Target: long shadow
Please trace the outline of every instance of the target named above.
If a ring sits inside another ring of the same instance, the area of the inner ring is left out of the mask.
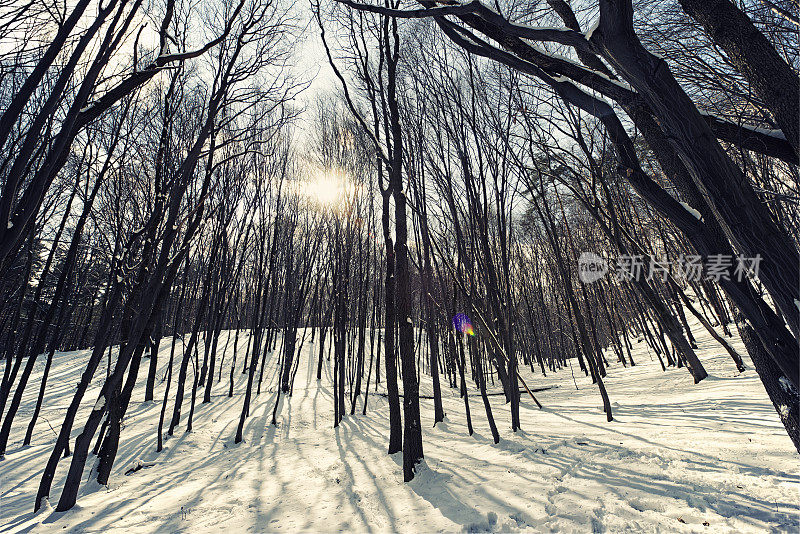
[[[75,530],[101,529],[132,512],[152,507],[160,514],[150,518],[157,530],[188,530],[194,518],[192,510],[207,510],[207,489],[235,487],[249,480],[254,493],[255,527],[265,531],[283,512],[281,495],[294,490],[293,466],[306,466],[315,474],[325,474],[316,468],[315,448],[310,447],[336,443],[337,465],[344,470],[344,488],[329,496],[338,507],[351,506],[364,529],[394,531],[404,528],[393,508],[389,492],[396,489],[394,482],[380,476],[387,464],[399,464],[399,455],[386,458],[386,401],[370,393],[371,417],[346,416],[336,432],[325,427],[332,426],[331,362],[325,360],[323,381],[316,381],[314,350],[301,351],[307,361],[306,384],[294,391],[302,394],[286,399],[282,394],[278,410],[280,427],[269,425],[277,388],[277,359],[269,355],[262,395],[255,396],[246,430],[249,440],[234,447],[232,442],[233,427],[238,423],[245,375],[236,372],[237,395],[230,399],[214,400],[214,409],[199,402],[195,411],[195,431],[177,433],[158,456],[152,451],[156,445],[153,424],[126,425],[103,517],[81,517],[88,512],[78,506],[74,512],[52,514],[45,519],[55,525],[72,514],[69,526]],[[618,420],[610,424],[593,424],[586,419],[600,415],[595,407],[570,406],[570,416],[548,407],[541,412],[529,405],[522,408],[524,420],[534,425],[538,416],[554,416],[569,423],[571,429],[587,429],[587,434],[618,435],[648,446],[644,451],[581,437],[544,437],[528,433],[511,434],[505,427],[507,416],[497,398],[491,400],[504,436],[497,446],[484,434],[468,436],[462,423],[464,406],[456,394],[445,395],[448,412],[459,425],[438,424],[427,436],[437,436],[425,443],[429,463],[421,466],[416,479],[401,489],[416,494],[450,521],[466,529],[479,528],[487,522],[476,506],[489,506],[544,529],[538,521],[503,499],[502,481],[518,480],[522,492],[526,486],[545,489],[542,494],[526,496],[530,501],[547,508],[560,495],[588,503],[597,497],[582,487],[570,487],[571,479],[596,484],[627,506],[627,491],[641,492],[660,500],[676,499],[702,511],[704,507],[727,518],[736,514],[773,522],[778,516],[774,506],[791,510],[797,503],[773,502],[733,489],[724,493],[692,474],[723,473],[735,466],[744,474],[758,477],[776,474],[792,484],[800,481],[800,475],[753,467],[726,457],[724,460],[685,450],[623,430],[626,422],[654,429],[675,425],[688,432],[707,428],[714,421],[728,426],[746,422],[753,429],[774,429],[769,406],[731,398],[717,403],[717,411],[708,408],[708,401],[682,401],[668,404],[626,404],[616,409]],[[655,461],[668,451],[685,463],[688,479],[654,478],[625,458],[646,456]],[[48,452],[48,443],[13,450],[2,464],[7,472],[21,472],[33,459]],[[13,480],[21,480],[11,488],[3,488],[4,504],[18,510],[23,498],[33,498],[18,491],[35,475],[13,475]],[[155,459],[161,477],[139,477],[143,470],[128,477],[123,472],[133,458]],[[131,422],[152,421],[161,403],[135,405],[126,418]],[[183,509],[171,513],[158,506],[159,499],[177,488],[195,488],[180,493]],[[295,436],[295,430],[308,430],[304,425],[309,416],[319,443],[306,443],[306,435]],[[453,450],[430,450],[428,443],[453,443]],[[14,519],[12,529],[34,519],[31,513]],[[214,527],[214,517],[202,518],[193,526]],[[530,462],[535,470],[504,468]],[[81,498],[106,489],[83,488]],[[214,390],[227,392],[227,380],[214,385]],[[377,525],[375,518],[386,517],[389,526]],[[294,465],[280,465],[289,452]],[[62,384],[47,392],[65,394]],[[314,526],[312,518],[305,518],[304,530]],[[380,514],[370,515],[370,507],[378,506]],[[73,377],[70,370],[61,373],[67,380]],[[311,403],[312,411],[306,415],[306,403]],[[718,383],[735,378],[717,377]]]
[[[703,453],[695,451],[689,451],[666,444],[656,442],[644,437],[622,431],[618,428],[618,424],[610,423],[606,426],[579,420],[552,410],[545,408],[543,409],[552,415],[570,422],[578,426],[583,426],[604,432],[611,432],[625,437],[657,448],[664,449],[685,454],[691,454],[704,459],[711,463],[708,466],[719,461],[719,459]],[[742,471],[758,475],[764,474],[765,470],[760,468],[755,468],[739,462],[727,460],[732,464],[740,468]],[[660,415],[664,412],[657,412]],[[789,474],[784,476],[791,477]]]

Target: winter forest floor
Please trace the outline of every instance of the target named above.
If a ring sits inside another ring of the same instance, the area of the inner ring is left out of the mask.
[[[155,438],[164,384],[159,382],[154,403],[143,403],[143,389],[136,391],[124,425],[120,450],[108,488],[85,482],[75,509],[57,514],[48,506],[34,516],[32,506],[40,475],[88,351],[57,354],[32,447],[21,448],[22,437],[33,405],[43,362],[31,382],[5,459],[0,462],[0,532],[329,531],[559,531],[796,532],[800,527],[798,457],[746,356],[749,369],[740,375],[729,357],[697,323],[691,324],[700,344],[699,355],[711,376],[696,386],[686,370],[671,368],[664,373],[644,342],[634,343],[636,367],[609,366],[606,383],[614,410],[614,422],[606,423],[597,389],[573,361],[577,391],[569,367],[546,377],[525,371],[529,387],[554,387],[535,394],[544,407],[541,411],[525,393],[521,399],[522,432],[511,433],[509,413],[502,396],[489,396],[502,437],[494,446],[479,393],[469,390],[475,435],[467,435],[463,403],[456,391],[443,387],[446,421],[433,428],[433,401],[421,399],[425,461],[412,483],[402,483],[402,454],[387,456],[388,408],[385,398],[370,391],[367,416],[360,416],[363,398],[359,399],[355,417],[347,415],[339,429],[332,428],[331,366],[326,361],[323,380],[316,381],[312,345],[305,342],[292,396],[280,402],[277,427],[269,425],[275,398],[275,376],[266,376],[245,426],[245,443],[233,444],[246,376],[237,371],[236,395],[227,398],[230,353],[221,382],[215,385],[212,404],[197,404],[192,433],[185,433],[185,418],[161,454],[155,453]],[[51,499],[57,499],[68,462],[61,463]],[[158,362],[168,362],[170,341],[163,340]],[[96,388],[83,399],[87,411],[96,400]],[[430,378],[422,375],[422,394],[430,394]],[[145,467],[129,475],[124,474],[140,461]],[[102,366],[94,383],[97,389],[105,371]],[[744,355],[742,344],[736,338],[733,345]],[[279,357],[272,355],[272,370]]]

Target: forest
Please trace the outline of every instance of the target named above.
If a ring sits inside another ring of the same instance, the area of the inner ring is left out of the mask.
[[[0,531],[93,531],[497,531],[793,531],[800,528],[800,209],[800,75],[798,4],[788,0],[308,0],[0,0]]]

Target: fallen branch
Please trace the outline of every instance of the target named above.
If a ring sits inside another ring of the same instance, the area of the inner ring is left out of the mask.
[[[525,389],[540,409],[542,409],[542,405],[540,404],[526,384],[519,372],[517,370],[517,376],[523,385]]]
[[[135,466],[129,469],[124,473],[126,476],[134,473],[144,468],[147,468],[152,467],[156,465],[155,463],[146,463],[138,462]]]

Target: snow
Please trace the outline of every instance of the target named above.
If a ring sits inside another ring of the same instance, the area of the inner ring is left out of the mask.
[[[731,125],[743,130],[771,137],[777,140],[786,141],[786,137],[782,130],[779,130],[738,123],[731,123]],[[709,117],[723,123],[730,122],[727,119],[719,117],[710,111],[698,110],[702,116]]]
[[[402,483],[402,454],[387,455],[388,406],[384,397],[374,394],[374,376],[365,417],[361,415],[363,395],[354,416],[346,416],[337,430],[332,427],[331,361],[325,361],[323,381],[316,382],[315,344],[305,343],[292,397],[280,396],[277,427],[269,425],[276,396],[276,368],[281,350],[267,356],[270,366],[245,426],[243,444],[233,442],[247,376],[237,368],[235,397],[226,397],[233,342],[229,343],[221,382],[215,385],[211,404],[197,404],[193,432],[185,433],[186,415],[161,454],[155,452],[155,434],[171,340],[161,341],[156,402],[143,402],[147,360],[143,360],[140,379],[123,426],[121,448],[107,488],[88,481],[96,460],[89,457],[77,506],[59,514],[48,504],[37,514],[31,513],[39,477],[89,350],[55,354],[42,412],[31,447],[20,447],[44,364],[38,361],[5,457],[0,464],[0,532],[201,532],[320,531],[483,532],[544,531],[729,532],[798,531],[798,458],[752,366],[740,375],[725,351],[695,321],[690,323],[700,346],[698,354],[711,376],[695,386],[687,370],[671,368],[664,374],[645,343],[633,340],[635,367],[624,368],[611,360],[606,381],[615,421],[606,423],[597,389],[573,362],[577,388],[568,369],[544,377],[525,368],[522,376],[531,388],[553,387],[535,394],[545,408],[539,411],[525,392],[521,399],[522,432],[511,433],[508,409],[500,395],[489,397],[501,436],[500,444],[493,444],[479,393],[469,390],[475,435],[467,436],[463,402],[442,377],[446,421],[433,426],[432,400],[421,399],[425,459],[411,483]],[[77,419],[85,420],[107,371],[100,366]],[[50,501],[56,503],[68,464],[65,460],[59,467]],[[430,378],[422,374],[422,395],[432,394]],[[239,340],[241,364],[247,340],[245,332]],[[735,337],[731,344],[744,355],[742,343]],[[178,342],[174,371],[178,370],[181,346]],[[73,440],[83,426],[76,423]]]
[[[702,221],[702,217],[699,211],[692,207],[688,204],[686,202],[680,201],[680,204],[692,215],[697,219],[701,221]]]
[[[540,31],[549,31],[567,33],[572,33],[571,29],[561,26],[542,26],[536,25],[536,26],[524,23],[518,22],[511,23],[514,27],[527,30]]]
[[[599,15],[590,26],[585,35],[587,40],[587,41],[591,41],[593,35],[599,26],[600,20]]]
[[[575,67],[581,70],[587,70],[586,65],[553,51],[548,51],[538,46],[535,41],[526,40],[527,44],[541,54],[545,55],[564,62],[570,63]],[[602,72],[595,70],[587,69],[595,75],[602,78],[607,82],[632,93],[636,92],[632,86],[625,81],[611,78]],[[566,80],[570,80],[569,78],[562,76]],[[590,34],[587,38],[588,40],[591,36]],[[592,31],[597,28],[593,28]]]
[[[788,393],[791,393],[795,391],[795,389],[791,382],[784,376],[780,376],[782,377],[779,377],[779,382],[783,390]]]

